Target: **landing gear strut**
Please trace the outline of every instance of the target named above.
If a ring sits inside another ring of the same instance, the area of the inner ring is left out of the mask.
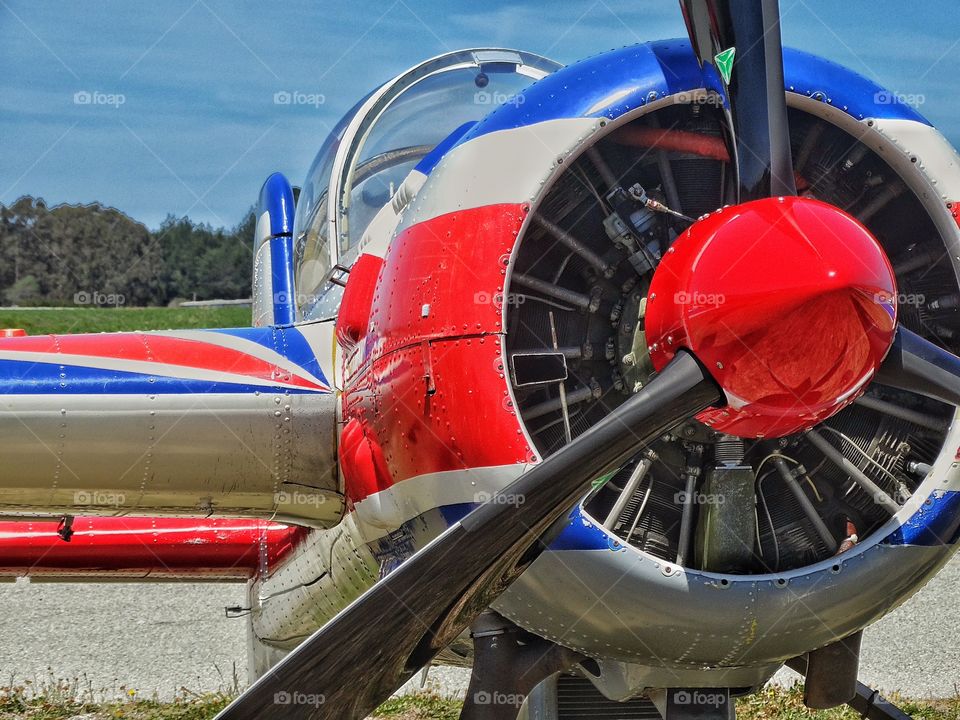
[[[516,716],[526,698],[537,685],[550,676],[569,668],[585,658],[576,652],[524,632],[495,612],[486,612],[477,618],[470,630],[474,643],[474,665],[464,705],[460,716],[461,720],[502,720]]]

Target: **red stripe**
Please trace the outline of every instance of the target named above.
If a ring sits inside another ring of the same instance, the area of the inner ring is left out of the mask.
[[[31,576],[65,576],[80,574],[91,574],[105,578],[131,576],[198,577],[225,579],[246,579],[266,570],[271,572],[284,557],[307,533],[307,529],[256,520],[76,517],[73,525],[74,533],[68,543],[58,536],[55,522],[0,522],[0,577]]]
[[[53,335],[0,339],[0,351],[47,353],[51,355],[84,355],[93,357],[166,364],[183,367],[233,373],[270,382],[280,382],[310,389],[326,389],[323,386],[279,368],[274,364],[241,351],[202,341],[135,332],[131,333],[88,334],[57,336]],[[51,357],[50,362],[62,362],[69,365],[69,358]]]

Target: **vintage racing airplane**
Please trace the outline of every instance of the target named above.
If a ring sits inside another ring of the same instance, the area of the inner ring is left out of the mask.
[[[251,328],[11,338],[0,340],[0,564],[4,576],[77,581],[210,579],[248,582],[246,607],[252,685],[220,714],[224,718],[361,718],[431,662],[474,667],[464,718],[732,718],[732,698],[759,689],[785,664],[805,675],[805,701],[814,709],[849,703],[872,719],[904,716],[857,680],[861,630],[909,598],[950,559],[960,535],[960,314],[960,159],[941,134],[897,95],[823,58],[781,47],[777,0],[682,0],[689,37],[619,48],[565,67],[529,52],[469,49],[425,61],[365,96],[325,140],[298,195],[282,175],[272,175],[260,191]]]

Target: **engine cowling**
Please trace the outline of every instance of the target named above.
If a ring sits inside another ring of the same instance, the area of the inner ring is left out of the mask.
[[[359,521],[383,528],[401,526],[410,553],[537,461],[581,433],[643,385],[660,364],[646,337],[653,268],[690,222],[640,204],[640,197],[693,218],[726,204],[720,112],[685,41],[670,41],[613,51],[569,67],[529,88],[521,101],[494,111],[445,155],[401,217],[376,286],[366,335],[347,357],[343,413],[356,439],[382,456],[389,475],[374,490],[345,459],[343,475]],[[960,525],[954,410],[930,400],[871,387],[865,397],[831,419],[810,418],[819,441],[795,427],[744,443],[704,423],[689,422],[654,445],[583,500],[545,554],[504,594],[496,609],[530,631],[595,657],[606,657],[595,680],[610,697],[626,697],[645,687],[682,686],[714,668],[717,685],[750,687],[764,681],[783,661],[858,631],[910,595],[952,555]],[[852,73],[801,52],[786,52],[785,67],[794,159],[802,194],[848,211],[878,239],[895,272],[901,323],[956,350],[958,285],[949,250],[960,240],[952,203],[960,194],[957,154],[928,123],[906,106],[881,104],[882,89]],[[751,545],[735,573],[712,567],[695,531],[710,470],[728,464],[750,468],[758,509]],[[887,500],[881,503],[821,449],[821,439],[879,489]]]

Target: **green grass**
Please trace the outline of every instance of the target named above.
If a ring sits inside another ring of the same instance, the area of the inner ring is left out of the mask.
[[[788,689],[768,687],[760,692],[737,701],[737,720],[860,720],[860,714],[847,707],[816,711],[808,709],[802,703],[803,692],[801,684]],[[945,699],[916,700],[904,697],[896,693],[885,696],[905,712],[917,720],[960,720],[960,695]]]
[[[141,699],[132,691],[127,691],[128,700],[98,703],[82,699],[86,693],[77,693],[75,683],[46,683],[38,690],[28,686],[0,688],[0,720],[64,720],[79,715],[88,715],[97,720],[124,718],[131,720],[204,720],[214,717],[233,697],[226,693],[194,694],[184,690],[172,701],[160,702],[154,699]],[[847,707],[824,711],[810,711],[802,705],[802,688],[797,686],[790,689],[768,688],[757,694],[741,699],[736,703],[738,720],[858,720],[859,715]],[[457,720],[461,703],[431,694],[422,694],[392,699],[383,705],[373,716],[387,720]],[[893,694],[892,699],[906,712],[918,720],[960,720],[960,695],[944,700],[912,700]]]
[[[121,689],[126,695],[126,699],[106,702],[94,702],[90,691],[77,692],[79,686],[76,682],[61,681],[57,682],[44,682],[39,690],[28,684],[0,689],[0,720],[65,720],[78,716],[91,716],[100,720],[123,718],[130,720],[202,720],[213,718],[233,697],[224,693],[194,694],[184,690],[179,693],[174,700],[165,702],[137,697],[136,691]]]
[[[251,322],[251,308],[233,307],[212,308],[145,308],[135,307],[101,308],[82,307],[70,308],[38,308],[7,310],[0,310],[0,328],[22,328],[30,335],[141,330],[155,330],[197,328],[249,327]]]
[[[394,720],[458,720],[462,702],[443,698],[433,694],[425,693],[424,694],[401,696],[390,700],[383,704],[375,713],[373,717]]]

